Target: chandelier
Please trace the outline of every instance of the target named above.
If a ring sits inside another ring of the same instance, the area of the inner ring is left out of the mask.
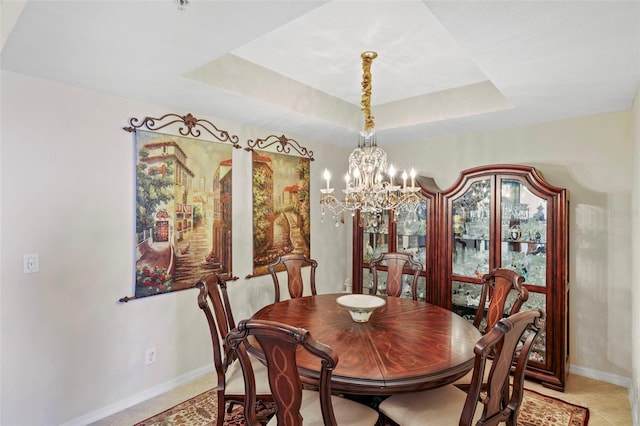
[[[409,175],[404,171],[399,179],[395,177],[396,172],[393,166],[387,167],[387,155],[385,151],[377,146],[376,137],[374,130],[374,118],[371,114],[371,63],[377,56],[376,52],[368,51],[361,54],[363,63],[362,98],[361,103],[364,116],[364,129],[359,135],[358,145],[350,155],[348,171],[345,177],[345,189],[342,190],[343,196],[338,199],[334,194],[334,188],[330,187],[331,174],[326,168],[323,177],[326,182],[326,187],[321,190],[321,201],[323,219],[327,208],[331,213],[338,227],[345,211],[351,211],[353,215],[357,211],[368,214],[379,214],[383,211],[400,210],[408,212],[415,211],[421,200],[418,196],[419,188],[415,184],[416,172],[412,169]]]

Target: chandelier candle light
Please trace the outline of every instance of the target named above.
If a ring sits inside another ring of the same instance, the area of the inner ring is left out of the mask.
[[[421,189],[415,185],[416,172],[412,169],[409,175],[404,171],[401,176],[402,186],[394,181],[396,171],[393,166],[387,167],[387,155],[385,151],[377,146],[376,137],[374,130],[374,118],[371,114],[371,63],[377,56],[376,52],[368,51],[361,54],[363,62],[363,76],[362,87],[363,91],[361,103],[364,116],[364,129],[360,134],[357,148],[350,154],[348,172],[345,177],[345,186],[343,199],[339,199],[334,196],[334,188],[330,187],[331,174],[326,168],[322,176],[326,182],[326,188],[321,190],[321,202],[323,219],[325,214],[325,208],[329,209],[333,216],[337,227],[345,210],[370,214],[378,214],[386,210],[402,210],[408,212],[415,211],[421,200],[417,194]],[[410,178],[410,186],[408,186],[408,178]]]

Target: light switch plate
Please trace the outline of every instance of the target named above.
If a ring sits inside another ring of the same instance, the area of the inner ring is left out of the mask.
[[[31,254],[25,254],[23,258],[23,265],[25,274],[30,273],[35,273],[39,272],[39,256],[36,252]]]

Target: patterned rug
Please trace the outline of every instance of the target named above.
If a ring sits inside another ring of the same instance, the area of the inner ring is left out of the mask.
[[[527,389],[525,389],[523,401],[520,410],[518,418],[518,426],[544,426],[548,425],[561,426],[588,426],[589,412],[588,408],[580,406]]]
[[[589,409],[576,405],[527,389],[524,398],[518,419],[518,426],[587,426],[589,418]],[[164,411],[142,422],[136,424],[135,426],[208,426],[215,425],[216,416],[217,400],[215,392],[210,390]],[[244,419],[241,406],[237,406],[225,416],[225,425],[244,425]],[[265,404],[258,400],[258,416],[266,418],[275,411],[273,404]]]
[[[134,425],[136,426],[216,426],[217,396],[215,390],[209,390]],[[230,413],[226,413],[224,425],[239,425],[244,426],[245,424],[242,406],[236,405]],[[267,419],[275,412],[275,406],[272,402],[266,404],[261,401],[257,401],[257,417]],[[262,423],[266,424],[266,420]]]

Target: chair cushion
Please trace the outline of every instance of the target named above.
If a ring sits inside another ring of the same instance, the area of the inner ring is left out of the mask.
[[[411,392],[393,395],[383,401],[379,407],[379,411],[398,424],[404,426],[437,426],[458,425],[464,406],[467,394],[453,385],[448,385],[443,387],[417,392]],[[473,424],[481,417],[483,406],[480,402],[474,415]]]
[[[241,365],[237,359],[228,367],[225,378],[225,395],[244,395],[244,380]],[[257,395],[271,395],[271,392],[268,380],[267,367],[254,357],[250,356],[251,364],[254,371]]]
[[[370,426],[375,425],[379,417],[378,412],[371,408],[351,400],[337,396],[332,396],[331,398],[336,421],[338,425],[361,426]],[[318,392],[311,390],[303,390],[302,399],[302,406],[300,412],[303,418],[303,422],[305,426],[324,426],[320,405],[319,396]],[[277,425],[277,419],[274,415],[266,426],[272,426]]]

